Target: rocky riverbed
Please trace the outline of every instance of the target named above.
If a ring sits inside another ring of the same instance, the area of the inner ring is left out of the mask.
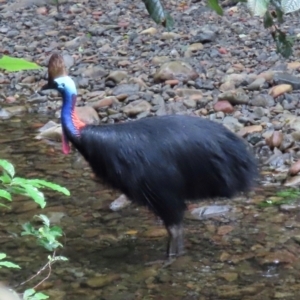
[[[188,253],[168,269],[143,265],[148,261],[161,258],[164,252],[166,232],[158,221],[143,208],[131,206],[124,208],[128,203],[119,195],[101,186],[94,180],[90,170],[75,152],[66,157],[61,154],[59,116],[61,100],[56,91],[36,93],[46,80],[46,70],[11,73],[0,72],[0,157],[12,161],[22,176],[48,179],[62,184],[71,190],[72,196],[68,198],[49,193],[47,213],[66,233],[63,253],[71,262],[55,265],[50,279],[41,286],[53,299],[257,299],[280,299],[293,300],[299,298],[299,207],[297,202],[262,208],[258,205],[267,199],[275,202],[282,199],[275,190],[299,185],[300,130],[299,103],[300,76],[299,44],[296,39],[293,56],[288,61],[276,54],[275,45],[260,19],[251,17],[242,4],[225,8],[224,16],[220,17],[200,3],[172,1],[165,1],[175,20],[175,29],[169,33],[151,21],[141,1],[61,1],[60,12],[50,3],[43,0],[10,1],[0,0],[0,53],[32,60],[45,67],[51,54],[58,50],[63,56],[70,75],[75,79],[79,94],[77,111],[81,119],[93,124],[122,122],[150,116],[175,113],[190,114],[220,122],[247,140],[261,163],[261,186],[251,195],[231,201],[214,202],[207,201],[189,207],[186,219],[186,238]],[[23,267],[21,271],[0,270],[0,280],[10,287],[28,278],[44,264],[47,253],[37,249],[29,238],[14,238],[20,231],[20,224],[40,212],[32,202],[17,198],[11,213],[0,216],[1,249]],[[291,34],[300,37],[299,20],[298,16],[289,16],[284,28]]]

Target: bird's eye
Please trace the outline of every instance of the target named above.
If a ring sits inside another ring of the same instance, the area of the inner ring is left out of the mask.
[[[62,84],[62,88],[65,88],[65,84],[63,82]]]

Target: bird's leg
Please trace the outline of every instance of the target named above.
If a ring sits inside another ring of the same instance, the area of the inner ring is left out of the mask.
[[[163,268],[164,268],[170,265],[175,261],[177,257],[182,255],[185,253],[184,248],[183,228],[182,224],[178,224],[180,225],[175,225],[167,226],[167,230],[169,234],[169,239],[167,249],[167,260],[159,260],[152,262],[147,263],[146,265],[161,264],[163,264]]]
[[[177,224],[179,225],[172,225],[167,227],[168,232],[169,234],[169,238],[167,252],[168,257],[171,258],[178,256],[180,256],[184,254],[184,243],[183,232],[183,228],[182,224]]]

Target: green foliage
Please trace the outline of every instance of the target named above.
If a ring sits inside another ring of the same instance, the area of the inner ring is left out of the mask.
[[[278,27],[284,22],[283,15],[300,10],[300,0],[234,0],[237,2],[247,2],[248,8],[253,16],[263,17],[264,24],[265,28],[270,28],[270,33],[276,44],[276,51],[285,58],[287,58],[292,55],[292,49],[294,42],[294,38],[289,36]],[[141,0],[143,1],[150,16],[156,23],[165,26],[169,31],[173,27],[174,21],[170,15],[171,14],[166,13],[160,0]],[[223,10],[219,4],[219,0],[207,0],[207,5],[217,13],[223,16]],[[276,8],[274,12],[269,9],[270,5]]]
[[[20,269],[20,266],[9,261],[3,261],[4,257],[5,259],[7,255],[4,253],[0,253],[0,268],[4,267],[9,268],[15,268]]]
[[[35,63],[27,61],[24,59],[18,58],[14,58],[9,56],[3,55],[0,59],[0,70],[2,69],[10,72],[28,70],[37,70],[41,68],[40,66]]]
[[[298,189],[294,189],[290,188],[292,189],[288,189],[277,192],[275,197],[271,197],[258,204],[258,206],[262,208],[264,207],[275,206],[279,206],[285,204],[289,204],[300,198],[300,192]]]
[[[39,179],[26,179],[18,177],[15,177],[15,169],[13,165],[6,160],[0,160],[0,171],[2,168],[2,174],[0,177],[0,200],[12,201],[12,195],[17,194],[27,196],[37,203],[43,208],[45,207],[46,203],[44,195],[39,189],[45,188],[62,193],[65,195],[69,196],[70,192],[65,188],[51,182]],[[56,239],[63,235],[62,229],[58,226],[50,226],[50,221],[46,215],[40,214],[36,218],[42,222],[42,226],[36,229],[29,221],[22,226],[24,231],[21,234],[22,236],[26,235],[30,235],[35,237],[38,244],[45,248],[47,250],[54,252],[52,256],[49,255],[47,264],[38,272],[28,280],[22,283],[23,284],[32,279],[38,275],[47,268],[49,269],[48,276],[44,279],[32,289],[28,289],[24,292],[23,297],[24,300],[39,300],[48,299],[49,297],[43,293],[35,291],[35,288],[48,278],[51,273],[51,265],[58,261],[64,261],[69,260],[63,256],[55,256],[55,252],[58,247],[62,247],[62,244]],[[4,267],[9,268],[20,269],[20,266],[9,261],[3,260],[7,257],[5,253],[0,253],[0,268]],[[0,202],[0,206],[7,206]]]
[[[50,226],[50,221],[47,216],[46,216],[42,214],[35,217],[41,220],[43,224],[43,226],[37,229],[34,228],[32,224],[28,222],[22,225],[23,230],[24,230],[21,234],[22,236],[29,235],[36,237],[38,244],[50,251],[54,251],[55,250],[59,247],[63,247],[61,243],[57,241],[57,238],[62,236],[62,229],[58,226]]]
[[[23,297],[23,299],[26,300],[40,300],[47,299],[50,297],[40,292],[37,292],[33,289],[28,289],[24,292]]]
[[[215,11],[218,13],[216,14],[223,15],[223,11],[218,2],[218,0],[208,0],[207,3],[208,7],[209,7]]]
[[[46,203],[44,195],[39,189],[46,188],[65,194],[64,195],[70,196],[70,192],[65,188],[57,184],[52,183],[44,180],[38,179],[26,179],[18,177],[14,177],[15,173],[15,170],[12,164],[5,160],[0,160],[0,166],[2,169],[2,176],[0,176],[0,198],[4,199],[8,201],[12,201],[12,194],[16,194],[23,195],[29,197],[35,201],[41,208],[45,207]],[[6,206],[6,205],[0,202],[0,206]]]
[[[144,3],[149,14],[154,21],[158,24],[162,25],[168,29],[169,30],[171,30],[174,24],[174,21],[170,14],[166,12],[165,11],[162,4],[160,0],[142,0]]]

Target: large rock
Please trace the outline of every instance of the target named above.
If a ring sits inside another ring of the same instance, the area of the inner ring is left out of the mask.
[[[229,101],[232,105],[242,104],[246,104],[249,102],[249,98],[247,94],[241,89],[237,89],[235,90],[229,91],[222,93],[218,95],[218,100],[225,100]]]
[[[85,107],[75,107],[75,111],[80,120],[86,124],[98,125],[100,121],[99,117],[96,111],[93,107],[87,106],[83,106]]]
[[[112,95],[117,96],[123,94],[130,95],[135,94],[140,90],[140,86],[137,84],[120,84],[113,89],[112,94]]]
[[[114,70],[116,71],[111,71],[107,78],[106,77],[106,81],[108,80],[112,80],[113,82],[118,83],[120,82],[128,76],[127,72],[118,70]]]
[[[279,73],[275,73],[273,80],[276,85],[283,84],[287,84],[292,86],[293,90],[299,90],[300,88],[300,77],[284,72],[277,72]]]
[[[61,141],[62,139],[62,129],[61,124],[58,124],[52,121],[50,121],[38,130],[40,133],[35,137],[38,139],[45,139],[57,141]],[[91,124],[95,125],[99,124],[100,120],[100,119],[97,113],[93,107],[87,106],[83,106],[85,107],[75,107],[75,111],[77,115],[81,121],[87,124]]]
[[[124,113],[128,116],[135,116],[141,113],[145,112],[150,111],[151,107],[152,107],[151,104],[144,100],[137,100],[133,101],[127,105],[122,109]]]
[[[195,80],[199,76],[197,72],[188,64],[184,62],[180,61],[170,61],[172,62],[167,62],[163,64],[154,76],[154,80],[155,82],[159,82],[173,79],[177,79],[181,81],[186,82],[190,80]]]

